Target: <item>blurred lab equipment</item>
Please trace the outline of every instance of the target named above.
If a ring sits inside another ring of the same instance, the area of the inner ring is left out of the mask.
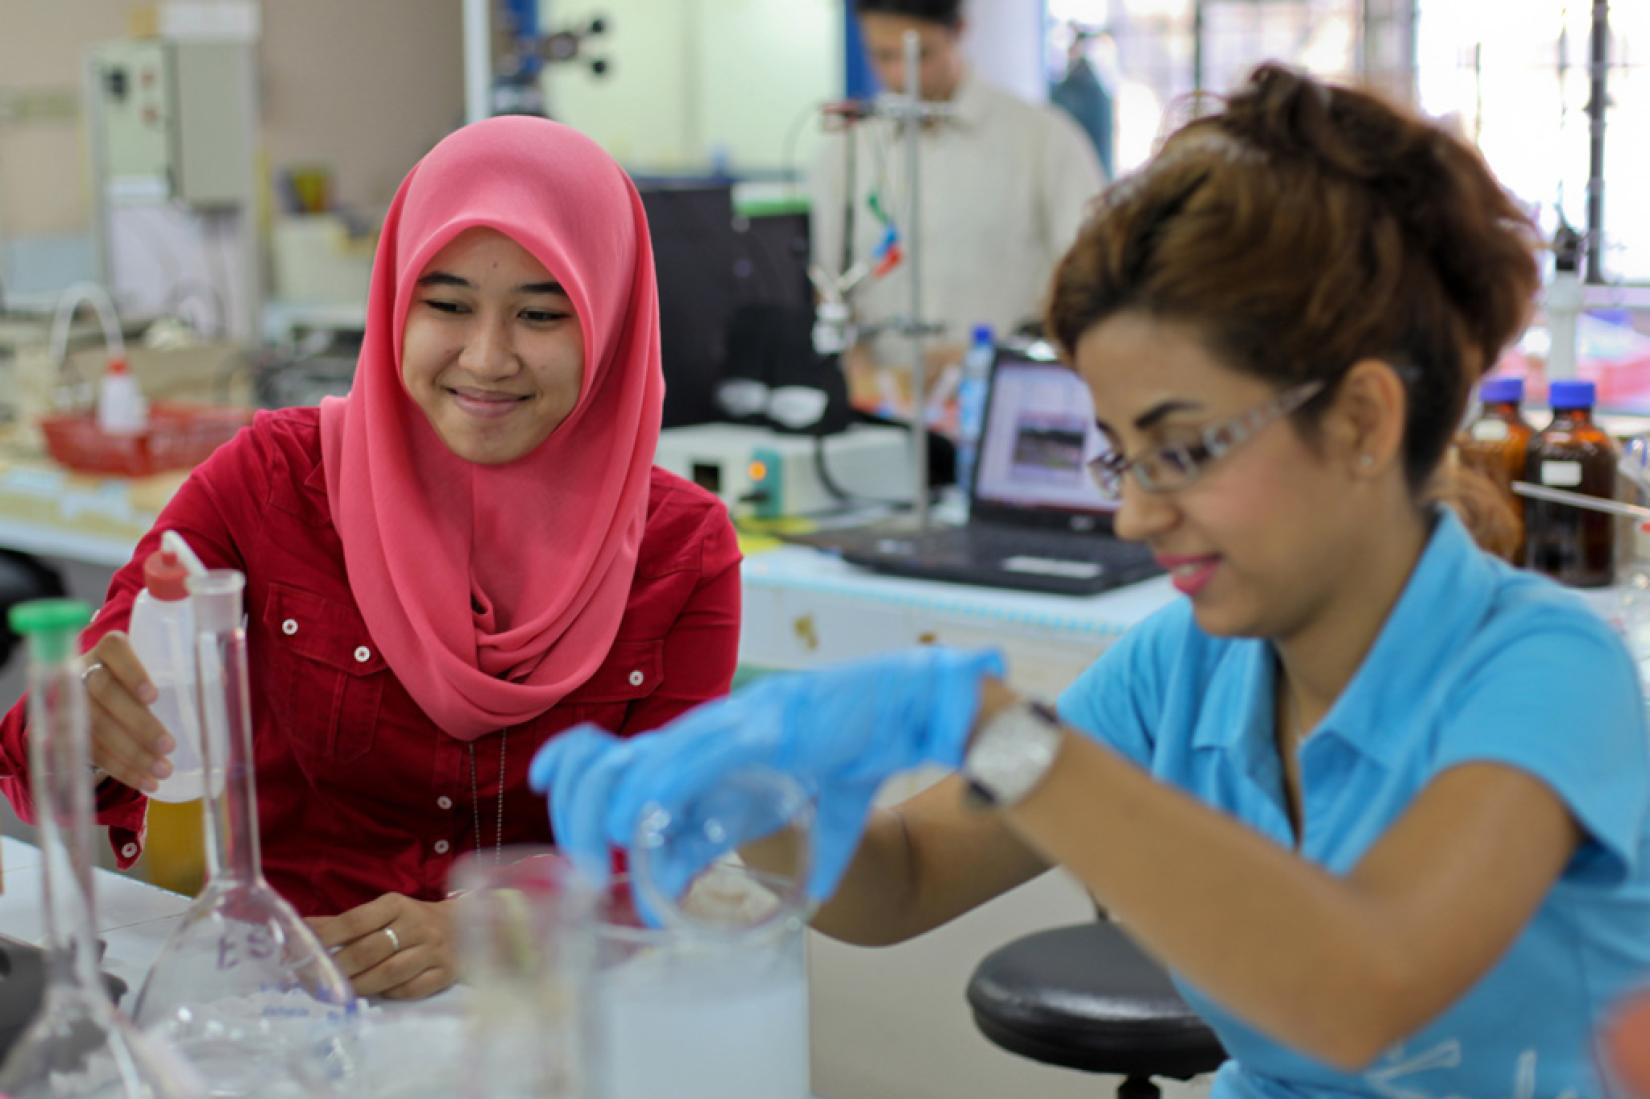
[[[11,630],[27,638],[31,784],[38,817],[43,858],[47,983],[43,1007],[0,1068],[0,1093],[15,1099],[44,1099],[61,1096],[155,1099],[203,1095],[201,1081],[162,1037],[140,1033],[115,1006],[99,975],[91,855],[93,770],[89,760],[89,715],[76,643],[80,629],[90,621],[90,607],[72,600],[41,600],[16,605],[9,614]]]
[[[251,418],[246,409],[201,403],[197,400],[147,399],[144,394],[200,393],[204,389],[218,390],[220,399],[234,395],[225,370],[239,370],[239,353],[223,348],[177,343],[170,347],[128,346],[112,298],[98,283],[75,283],[59,296],[44,344],[23,344],[11,363],[12,386],[0,398],[9,398],[10,410],[26,447],[37,441],[57,463],[79,471],[137,477],[198,464]],[[73,318],[85,307],[93,308],[103,337],[103,350],[71,352]],[[92,386],[92,369],[103,375],[101,387]]]
[[[809,1096],[808,987],[804,954],[804,919],[773,915],[784,910],[780,897],[787,887],[758,872],[729,863],[717,863],[698,880],[681,903],[690,918],[665,927],[650,925],[642,916],[629,879],[620,876],[611,883],[596,921],[596,991],[601,1039],[600,1070],[606,1099],[800,1099]]]
[[[1577,372],[1577,324],[1582,311],[1583,295],[1581,276],[1583,237],[1566,222],[1561,219],[1553,240],[1554,268],[1544,299],[1544,309],[1550,342],[1546,366],[1546,377],[1551,381],[1574,378]]]
[[[733,772],[670,811],[646,806],[636,824],[629,874],[610,882],[596,925],[602,1073],[608,1099],[645,1099],[667,1093],[687,1099],[804,1099],[809,1093],[807,981],[803,945],[811,905],[807,891],[813,854],[814,806],[800,784],[777,771],[756,767]],[[738,862],[734,845],[762,868]]]
[[[1532,484],[1612,501],[1616,495],[1618,451],[1610,436],[1593,422],[1594,386],[1590,381],[1559,380],[1550,385],[1549,398],[1554,413],[1552,422],[1531,439],[1526,455],[1524,480]],[[1607,514],[1562,505],[1531,496],[1525,501],[1525,565],[1571,586],[1602,587],[1614,582],[1615,524]]]
[[[807,987],[802,938],[812,906],[805,892],[812,852],[813,804],[799,784],[774,770],[740,770],[668,813],[650,804],[636,815],[628,874],[587,873],[562,852],[527,847],[464,856],[452,870],[462,975],[470,994],[464,1094],[473,1098],[528,1095],[567,1099],[803,1099],[809,1094]],[[737,844],[754,866],[739,865],[731,848]]]
[[[636,183],[646,211],[657,276],[663,364],[667,383],[662,425],[667,428],[725,420],[780,426],[778,392],[789,386],[817,391],[819,403],[795,430],[830,431],[846,426],[845,387],[834,364],[820,363],[810,344],[813,302],[807,275],[807,219],[805,210],[777,202],[735,200],[736,185],[728,179],[687,180],[641,178]],[[833,373],[842,398],[830,401]]]
[[[593,41],[609,32],[611,20],[599,15],[557,30],[542,29],[540,0],[463,0],[463,32],[466,123],[504,114],[526,114],[553,117],[539,76],[544,64],[586,64],[594,76],[601,77],[611,69],[609,59],[587,55]]]
[[[186,580],[195,615],[198,695],[207,778],[205,790],[207,885],[174,930],[139,992],[135,1014],[142,1027],[168,1036],[208,1080],[214,1096],[303,1097],[325,1087],[344,1087],[357,1067],[359,1006],[348,982],[300,916],[265,880],[261,869],[243,606],[244,574],[233,570],[213,570]]]
[[[972,331],[970,345],[963,359],[957,393],[958,407],[956,479],[966,494],[972,487],[979,446],[984,424],[986,399],[990,388],[990,376],[995,356],[994,335],[990,325],[976,325]]]
[[[339,211],[283,212],[272,221],[270,237],[271,265],[271,307],[265,314],[266,325],[284,310],[307,310],[321,315],[328,306],[340,313],[346,308],[355,307],[363,319],[378,231]]]
[[[839,433],[811,438],[740,424],[701,424],[662,431],[654,461],[662,468],[686,478],[721,497],[736,517],[772,518],[814,514],[840,505],[844,494],[870,501],[888,493],[888,472],[908,464],[909,435],[901,426],[856,424]]]
[[[910,494],[913,526],[920,531],[928,526],[929,468],[928,425],[923,410],[929,384],[925,340],[943,330],[923,317],[921,287],[922,255],[920,180],[920,136],[924,126],[952,116],[950,104],[923,101],[920,92],[920,41],[916,31],[906,31],[903,42],[906,86],[901,95],[884,94],[873,101],[829,104],[824,110],[827,119],[851,126],[876,116],[894,120],[904,147],[906,188],[903,224],[892,215],[879,195],[873,193],[870,212],[885,224],[883,235],[873,257],[852,256],[857,198],[855,141],[844,141],[844,211],[843,255],[839,270],[832,272],[817,262],[808,270],[819,297],[813,341],[821,354],[840,352],[873,333],[853,320],[852,295],[868,278],[880,278],[903,266],[909,285],[909,313],[890,322],[892,330],[910,340],[911,370],[910,391],[913,396]]]
[[[448,1093],[476,1099],[528,1095],[556,1099],[579,1099],[600,1094],[595,1073],[600,1036],[588,994],[595,974],[595,931],[600,891],[554,850],[522,846],[465,855],[455,862],[448,881],[459,900],[456,923],[462,977],[468,990],[461,1084]]]
[[[192,288],[209,287],[227,324],[223,334],[248,344],[256,337],[263,290],[257,232],[259,189],[255,164],[258,86],[258,33],[255,12],[244,26],[220,26],[210,39],[163,27],[161,36],[113,41],[93,46],[86,57],[84,95],[92,186],[92,231],[96,275],[125,309],[137,315],[160,315]]]
[[[106,356],[106,368],[127,359],[126,345],[112,298],[102,285],[88,281],[70,285],[59,295],[54,310],[50,335],[50,362],[56,369],[57,375],[47,401],[38,411],[74,412],[85,408],[96,400],[88,380],[82,377],[68,355],[68,341],[71,322],[81,307],[90,306],[94,311],[102,331]]]
[[[107,435],[118,436],[136,436],[148,428],[148,404],[138,383],[124,358],[110,359],[99,386],[96,410],[96,422],[100,431]]]

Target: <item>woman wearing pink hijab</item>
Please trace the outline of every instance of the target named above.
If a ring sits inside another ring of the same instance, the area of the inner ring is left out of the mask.
[[[739,611],[738,551],[726,510],[704,490],[653,467],[663,392],[654,270],[643,206],[625,173],[587,137],[543,119],[498,118],[463,128],[439,143],[406,177],[387,215],[372,277],[367,331],[351,394],[320,406],[267,412],[193,473],[113,582],[104,606],[84,636],[100,813],[123,866],[142,853],[147,791],[169,771],[170,738],[145,705],[156,693],[122,633],[149,557],[166,528],[182,533],[207,565],[245,571],[264,867],[273,884],[306,915],[364,996],[425,997],[453,980],[446,872],[460,854],[551,839],[542,800],[528,789],[524,772],[536,749],[566,727],[591,720],[624,735],[654,727],[728,688],[735,665]],[[25,707],[20,701],[0,725],[0,788],[28,818]]]

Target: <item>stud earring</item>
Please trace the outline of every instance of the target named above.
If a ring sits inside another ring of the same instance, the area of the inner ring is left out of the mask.
[[[1375,460],[1373,455],[1367,453],[1360,455],[1358,461],[1358,466],[1363,469],[1368,469],[1374,466]]]

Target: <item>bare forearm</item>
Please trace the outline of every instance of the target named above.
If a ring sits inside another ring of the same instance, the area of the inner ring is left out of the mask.
[[[1044,855],[1073,872],[1154,951],[1212,997],[1260,1029],[1308,1053],[1347,1068],[1360,1066],[1418,1021],[1402,1017],[1411,964],[1391,928],[1350,886],[1177,790],[1165,786],[1087,737],[1068,731],[1058,762],[1038,789],[1008,815],[1015,829]]]
[[[836,938],[858,945],[871,946],[899,943],[932,930],[1043,873],[1049,865],[1006,825],[999,815],[971,812],[963,806],[960,780],[951,776],[893,808],[876,810],[855,858],[834,897],[816,916],[815,928]]]
[[[908,840],[903,823],[895,809],[874,809],[856,854],[833,896],[816,913],[812,926],[832,938],[859,946],[879,946],[901,941],[915,884]]]

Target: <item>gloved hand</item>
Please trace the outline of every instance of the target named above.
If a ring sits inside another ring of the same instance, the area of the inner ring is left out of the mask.
[[[622,741],[589,726],[567,731],[541,748],[528,771],[531,788],[548,795],[556,841],[588,875],[605,879],[611,847],[629,848],[642,813],[654,804],[676,816],[739,771],[763,767],[795,778],[818,798],[808,895],[816,901],[827,899],[853,857],[878,787],[891,775],[926,764],[958,768],[979,703],[982,678],[1005,673],[1000,653],[927,647],[820,670],[766,678],[727,698],[707,703],[657,731]],[[716,855],[700,846],[666,852],[673,864],[660,867],[658,852],[652,858],[656,880],[667,893],[682,887]],[[758,837],[773,822],[754,810],[746,822],[734,822],[723,851]]]

